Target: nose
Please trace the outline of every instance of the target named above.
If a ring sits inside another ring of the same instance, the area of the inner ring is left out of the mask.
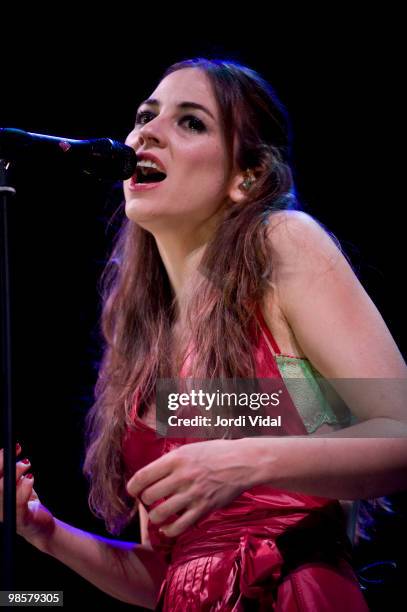
[[[138,145],[140,147],[150,142],[158,146],[164,146],[164,137],[161,130],[156,123],[153,126],[154,120],[147,123],[140,128],[137,139]]]

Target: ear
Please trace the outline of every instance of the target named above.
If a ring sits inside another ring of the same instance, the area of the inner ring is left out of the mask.
[[[249,185],[254,183],[257,175],[256,171],[259,169],[248,169],[244,171],[236,171],[231,181],[228,193],[230,200],[234,203],[240,203],[246,199],[250,191],[250,187]]]

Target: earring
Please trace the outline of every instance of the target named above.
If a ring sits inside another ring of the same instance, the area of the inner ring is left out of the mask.
[[[247,169],[245,175],[246,173],[246,177],[245,180],[241,183],[241,187],[246,191],[248,191],[256,180],[255,176],[252,170],[251,169]]]

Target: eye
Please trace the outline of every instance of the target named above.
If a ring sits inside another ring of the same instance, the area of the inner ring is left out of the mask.
[[[187,115],[183,117],[182,116],[181,122],[183,122],[186,120],[190,122],[190,129],[193,131],[201,133],[207,130],[203,122],[196,117],[191,115]]]
[[[135,124],[138,125],[140,124],[143,125],[145,124],[144,118],[145,119],[148,117],[152,118],[155,116],[154,113],[153,113],[149,111],[141,111],[136,114]]]
[[[196,117],[192,115],[186,115],[181,118],[179,122],[182,123],[189,122],[189,129],[194,132],[201,133],[206,131],[206,127],[202,121]],[[135,125],[145,125],[149,120],[153,119],[156,115],[150,111],[139,111],[136,115]]]

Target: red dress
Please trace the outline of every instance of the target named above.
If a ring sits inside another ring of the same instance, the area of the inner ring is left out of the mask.
[[[148,529],[152,547],[168,562],[168,570],[158,598],[156,610],[193,612],[198,611],[240,612],[248,610],[283,612],[366,612],[368,608],[350,564],[350,544],[346,534],[345,518],[339,502],[331,499],[274,489],[266,484],[247,490],[234,499],[229,505],[208,514],[175,539],[159,534],[159,525],[148,522]],[[180,439],[158,437],[155,431],[139,419],[136,401],[132,410],[137,431],[128,430],[123,443],[123,454],[128,479],[140,468],[182,444],[191,443],[193,439]],[[279,378],[285,384],[275,357],[282,355],[258,307],[252,329],[255,350],[256,372],[258,378]],[[293,434],[306,434],[307,430],[294,404],[290,428]],[[145,508],[149,511],[164,500],[159,500]],[[174,516],[165,522],[173,522]]]

